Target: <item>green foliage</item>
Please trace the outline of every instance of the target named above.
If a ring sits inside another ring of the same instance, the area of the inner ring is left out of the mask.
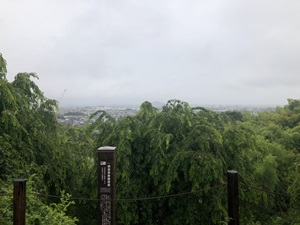
[[[6,79],[7,68],[6,67],[6,62],[1,53],[0,54],[0,79],[3,80],[1,79]]]
[[[223,162],[221,154],[222,148],[222,138],[220,132],[215,128],[219,125],[213,123],[214,118],[219,117],[212,112],[206,110],[192,109],[187,103],[176,100],[168,101],[160,113],[148,101],[142,104],[138,113],[132,117],[127,117],[117,122],[112,120],[105,120],[100,116],[96,122],[92,124],[91,134],[97,133],[97,146],[108,145],[117,145],[117,198],[123,199],[129,198],[133,199],[147,197],[169,195],[190,191],[195,193],[185,197],[148,201],[118,202],[118,220],[120,224],[199,224],[206,214],[210,214],[209,220],[213,219],[214,224],[226,217],[224,204],[222,202],[221,192],[215,191],[214,196],[217,201],[212,202],[208,200],[212,193],[206,192],[196,192],[200,189],[206,188],[223,182],[224,171],[221,166]],[[197,211],[199,216],[193,216]],[[109,132],[102,128],[109,128]],[[204,175],[211,174],[211,176]]]
[[[240,195],[242,204],[241,211],[241,220],[243,224],[267,224],[277,223],[277,217],[282,218],[282,214],[288,211],[296,221],[298,217],[293,210],[289,210],[291,198],[270,193],[289,193],[297,184],[298,171],[293,168],[294,157],[299,148],[299,130],[296,123],[297,113],[288,108],[278,109],[274,112],[265,112],[255,116],[247,112],[239,113],[232,112],[226,113],[217,113],[201,108],[191,108],[187,103],[176,100],[171,100],[159,111],[148,102],[142,104],[138,113],[134,116],[117,121],[109,118],[104,120],[104,111],[95,123],[90,124],[92,134],[96,134],[96,146],[110,145],[117,146],[117,197],[134,199],[145,197],[170,195],[192,191],[193,194],[183,197],[155,200],[147,202],[118,202],[118,223],[126,224],[219,224],[227,218],[226,209],[226,190],[197,192],[197,190],[205,189],[215,185],[225,183],[226,172],[229,168],[238,170],[242,177]],[[281,219],[284,223],[291,220]]]
[[[27,183],[27,187],[26,204],[26,224],[53,225],[51,224],[70,225],[74,225],[78,221],[76,218],[72,218],[66,215],[67,209],[71,205],[75,202],[70,200],[71,195],[61,192],[62,197],[59,203],[53,203],[49,205],[45,204],[41,198],[34,194],[36,192],[32,181],[33,176],[31,176]],[[7,225],[13,224],[13,205],[12,192],[13,194],[12,185],[8,186],[9,185],[1,183],[1,193],[5,194],[4,196],[0,196],[0,224]]]
[[[44,193],[51,194],[59,194],[64,190],[74,194],[79,194],[83,189],[84,184],[91,183],[84,174],[89,174],[93,165],[92,160],[93,155],[86,151],[92,146],[85,138],[82,132],[73,127],[66,127],[58,124],[56,119],[57,111],[57,102],[51,99],[47,99],[32,79],[38,79],[37,75],[33,73],[19,73],[11,83],[6,80],[6,63],[0,54],[0,70],[1,74],[0,81],[0,156],[0,180],[5,183],[9,183],[12,179],[19,178],[28,178],[33,174],[37,174],[39,178],[35,180],[36,189]],[[52,205],[44,211],[52,212],[56,205]],[[57,203],[52,199],[47,199],[47,207],[51,202]],[[84,191],[90,193],[90,189]],[[51,223],[58,224],[58,221]],[[69,206],[72,210],[74,206]],[[59,217],[63,217],[61,213]]]
[[[11,224],[12,211],[11,188],[8,184],[16,177],[26,178],[35,176],[28,182],[29,192],[39,192],[64,196],[60,202],[50,199],[43,199],[33,194],[28,194],[28,212],[27,223],[32,224],[73,224],[78,220],[71,217],[76,216],[82,225],[96,223],[97,201],[80,200],[75,206],[66,192],[89,199],[97,199],[97,166],[96,149],[101,146],[111,145],[117,147],[117,199],[131,199],[132,201],[117,201],[117,224],[169,225],[184,224],[228,224],[227,207],[226,171],[234,169],[240,173],[240,206],[241,224],[250,225],[257,224],[300,224],[299,198],[300,174],[300,100],[288,99],[288,105],[284,107],[277,107],[275,111],[262,112],[257,114],[246,112],[227,112],[217,113],[201,107],[191,108],[188,103],[177,100],[169,100],[160,111],[149,102],[143,102],[137,114],[117,120],[104,111],[98,111],[91,115],[89,122],[84,128],[57,124],[57,101],[46,98],[33,80],[39,78],[33,73],[19,73],[11,83],[6,80],[6,62],[0,53],[0,181],[1,193],[8,193],[4,196],[0,195],[0,224]],[[170,196],[148,200],[136,200],[158,196]],[[217,185],[222,185],[217,188],[210,188]]]

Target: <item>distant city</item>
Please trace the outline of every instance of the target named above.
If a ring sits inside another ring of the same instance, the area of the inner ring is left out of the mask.
[[[88,118],[94,113],[99,110],[103,110],[116,119],[120,119],[127,116],[131,116],[135,114],[139,110],[139,106],[129,105],[128,106],[124,105],[125,106],[96,106],[74,107],[60,107],[58,113],[58,122],[64,124],[72,125],[77,126],[82,126],[88,122]],[[246,110],[255,114],[259,112],[266,111],[274,111],[277,106],[265,106],[259,105],[261,106],[249,105],[201,105],[205,108],[216,112],[235,111],[242,111]],[[164,104],[159,102],[152,102],[153,106],[159,109],[161,109]],[[192,105],[191,107],[196,107],[196,105],[194,106]]]

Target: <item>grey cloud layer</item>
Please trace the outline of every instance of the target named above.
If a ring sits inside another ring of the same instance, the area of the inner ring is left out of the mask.
[[[299,88],[300,82],[298,59],[300,55],[300,20],[299,15],[300,3],[293,1],[211,1],[151,1],[147,2],[134,0],[122,1],[43,1],[31,0],[25,3],[21,1],[0,2],[0,25],[4,34],[0,36],[1,50],[9,65],[10,77],[21,71],[36,71],[40,77],[39,83],[47,96],[57,98],[63,90],[67,89],[66,98],[99,104],[103,101],[125,101],[158,100],[165,101],[171,98],[178,98],[196,103],[231,103],[284,104],[287,98],[299,98],[300,94]]]

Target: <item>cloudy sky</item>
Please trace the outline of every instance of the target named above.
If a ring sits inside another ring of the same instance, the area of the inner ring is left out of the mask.
[[[40,78],[36,82],[47,97],[57,99],[64,105],[137,104],[147,100],[165,102],[170,99],[179,99],[194,104],[256,104],[285,105],[287,98],[300,98],[300,1],[290,0],[254,0],[248,1],[230,0],[103,0],[0,0],[0,51],[8,64],[8,78],[11,82],[18,72],[36,72]]]

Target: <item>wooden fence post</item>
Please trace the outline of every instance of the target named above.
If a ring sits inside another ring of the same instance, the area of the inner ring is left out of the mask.
[[[229,170],[227,171],[227,175],[228,181],[227,179],[228,185],[228,214],[230,221],[229,220],[229,225],[239,225],[239,205],[238,186],[238,172],[234,170]]]
[[[13,225],[25,225],[25,221],[26,201],[26,179],[15,179],[14,181],[14,185],[13,204]]]
[[[100,209],[98,219],[98,225],[115,225],[115,196],[116,192],[115,183],[115,179],[116,157],[116,153],[115,151],[116,147],[106,146],[98,148],[98,190],[100,202]]]

